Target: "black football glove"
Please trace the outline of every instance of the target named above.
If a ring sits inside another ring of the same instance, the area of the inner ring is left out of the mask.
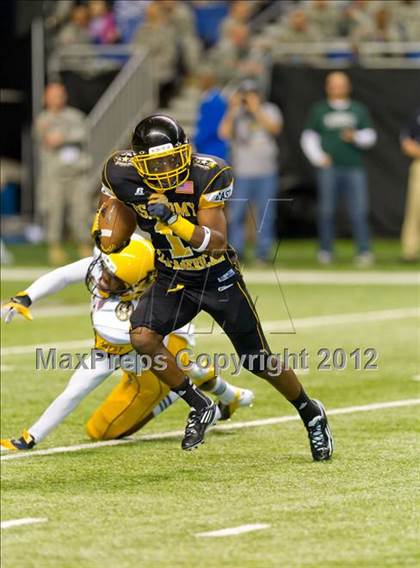
[[[147,211],[149,214],[151,216],[166,224],[173,219],[174,220],[177,218],[176,214],[170,209],[169,204],[167,197],[161,194],[154,193],[149,199],[147,207]]]

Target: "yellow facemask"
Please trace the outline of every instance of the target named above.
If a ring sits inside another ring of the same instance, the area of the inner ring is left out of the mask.
[[[174,147],[169,144],[158,151],[149,150],[150,153],[138,154],[131,158],[131,162],[134,166],[147,185],[158,192],[164,192],[175,188],[181,185],[187,180],[189,173],[189,168],[191,163],[192,149],[191,144],[187,143]]]

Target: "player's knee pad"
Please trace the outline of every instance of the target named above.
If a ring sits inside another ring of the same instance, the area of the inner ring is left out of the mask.
[[[89,419],[86,425],[87,432],[91,438],[98,440],[114,439],[123,436],[128,432],[133,432],[140,423],[151,413],[153,409],[169,392],[169,388],[165,385],[150,371],[146,371],[139,375],[124,372],[119,384],[113,390],[99,408],[97,408]]]

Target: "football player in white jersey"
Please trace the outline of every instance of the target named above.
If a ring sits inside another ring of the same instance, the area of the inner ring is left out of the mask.
[[[154,280],[154,249],[150,241],[138,235],[133,235],[128,245],[121,252],[108,255],[100,253],[54,270],[40,277],[24,291],[17,294],[4,305],[2,311],[5,321],[10,322],[17,313],[27,319],[33,319],[29,307],[33,302],[59,291],[71,284],[85,281],[91,293],[91,317],[95,338],[94,351],[74,373],[63,392],[52,402],[39,419],[18,438],[4,439],[0,441],[1,450],[29,450],[39,443],[71,413],[85,397],[119,367],[123,370],[121,380],[87,422],[86,427],[90,437],[97,440],[120,438],[134,433],[177,400],[178,396],[156,377],[151,369],[137,368],[143,364],[130,344],[129,327],[129,318],[141,295]],[[188,354],[195,343],[193,325],[189,324],[165,337],[166,347],[175,355],[182,350],[182,363],[187,366],[190,377],[202,389],[214,394],[218,400],[218,419],[228,419],[239,406],[250,406],[254,397],[252,391],[233,386],[216,374],[213,367],[204,368],[189,359]]]

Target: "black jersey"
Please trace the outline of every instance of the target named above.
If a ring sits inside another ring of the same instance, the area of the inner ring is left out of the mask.
[[[114,153],[105,164],[102,177],[103,187],[102,191],[106,194],[115,196],[135,210],[139,227],[150,234],[156,253],[156,265],[159,277],[169,279],[173,282],[197,285],[205,278],[206,282],[218,281],[223,283],[225,275],[232,276],[232,266],[226,255],[216,258],[204,253],[197,252],[188,243],[173,233],[168,227],[149,215],[147,211],[148,198],[153,193],[131,163],[134,152],[128,150]],[[194,224],[198,224],[197,218],[198,210],[213,207],[222,207],[232,193],[233,179],[231,167],[220,158],[201,154],[193,154],[188,179],[179,187],[165,192],[172,210]]]

